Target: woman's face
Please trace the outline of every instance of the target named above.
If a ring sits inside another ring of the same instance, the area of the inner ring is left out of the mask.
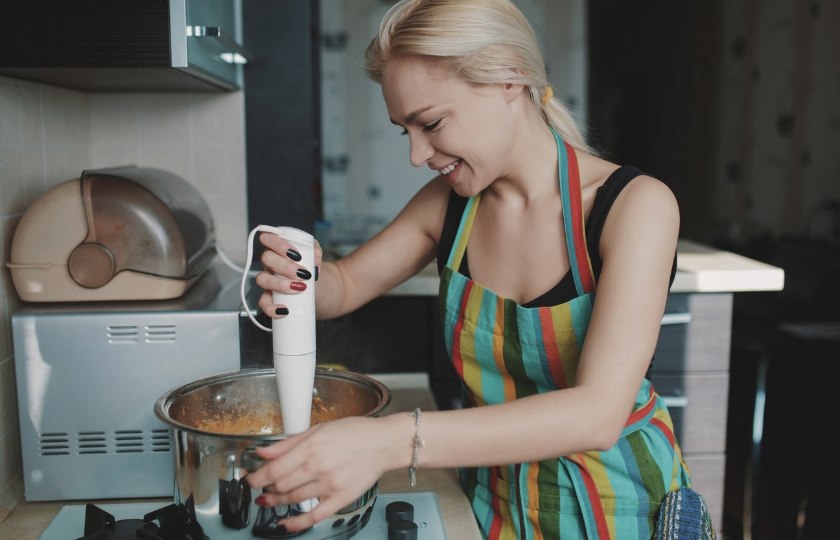
[[[497,178],[509,175],[510,156],[515,138],[513,101],[518,90],[502,85],[470,85],[437,64],[418,57],[404,57],[390,61],[383,72],[382,90],[391,122],[402,127],[410,142],[410,162],[415,166],[427,165],[441,175],[460,196],[472,196],[485,188]]]

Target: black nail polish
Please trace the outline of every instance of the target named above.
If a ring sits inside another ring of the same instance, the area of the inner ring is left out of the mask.
[[[308,271],[305,269],[301,268],[296,271],[297,276],[302,279],[307,280],[311,278],[312,274]]]
[[[319,266],[315,266],[314,270],[315,280],[316,281],[318,280],[319,276]]]
[[[279,307],[275,309],[275,314],[284,316],[289,314],[289,312],[288,308],[284,307]]]
[[[286,253],[287,256],[292,260],[296,262],[297,262],[301,261],[302,257],[300,253],[297,251],[293,249],[288,249]]]

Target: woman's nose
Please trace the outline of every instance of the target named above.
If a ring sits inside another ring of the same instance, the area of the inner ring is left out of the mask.
[[[410,161],[413,166],[419,167],[425,164],[434,154],[434,149],[427,139],[421,135],[410,137]]]

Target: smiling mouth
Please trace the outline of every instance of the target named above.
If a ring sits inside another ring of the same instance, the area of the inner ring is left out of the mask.
[[[454,171],[457,166],[461,163],[461,160],[459,159],[443,168],[437,170],[439,174],[447,175]]]

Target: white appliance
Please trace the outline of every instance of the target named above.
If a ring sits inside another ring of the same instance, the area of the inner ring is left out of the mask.
[[[79,178],[61,183],[37,198],[29,207],[16,227],[7,264],[18,295],[26,302],[141,300],[171,299],[180,296],[200,277],[215,255],[214,225],[209,207],[196,189],[185,180],[167,171],[146,167],[127,166],[114,168],[84,171]]]
[[[140,497],[171,497],[173,492],[173,471],[168,428],[153,415],[154,401],[168,390],[200,378],[245,367],[271,367],[271,336],[255,329],[239,305],[239,274],[216,263],[181,297],[175,300],[134,302],[86,302],[55,304],[28,304],[12,317],[25,495],[27,501]],[[250,305],[255,306],[260,291],[257,286],[249,292]]]

